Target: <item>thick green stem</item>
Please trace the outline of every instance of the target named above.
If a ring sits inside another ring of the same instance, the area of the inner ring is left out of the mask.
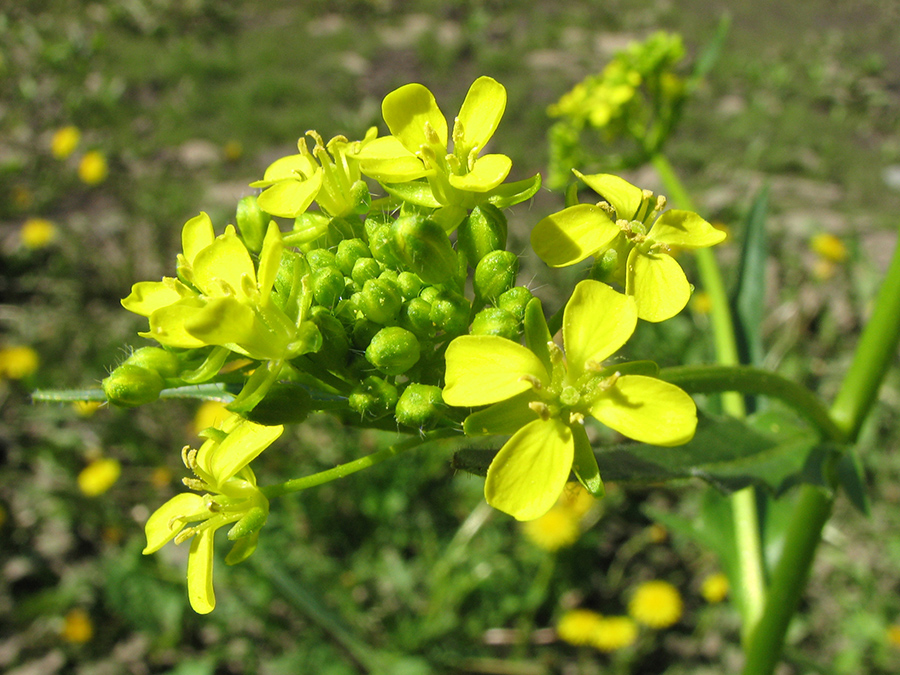
[[[825,524],[831,513],[833,498],[813,486],[804,486],[785,538],[785,547],[774,573],[763,615],[752,634],[746,650],[745,675],[771,675],[779,661],[790,621],[797,608]],[[900,241],[898,241],[888,272],[876,299],[873,313],[862,334],[852,361],[831,410],[831,418],[835,421],[847,443],[855,443],[863,423],[875,401],[877,393],[900,343]]]
[[[287,481],[281,484],[264,487],[262,491],[265,496],[270,499],[290,493],[300,491],[342,478],[375,465],[409,450],[416,448],[428,442],[460,435],[458,430],[443,429],[429,432],[421,436],[414,436],[381,450],[322,472]]]
[[[763,569],[763,560],[755,492],[752,486],[733,493],[731,501],[741,581],[741,609],[743,620],[743,636],[746,640],[762,613],[765,594],[765,583]],[[703,248],[695,252],[701,283],[710,298],[711,306],[710,314],[717,362],[724,366],[737,366],[740,362],[732,315],[724,282],[714,255],[711,250]],[[696,210],[690,197],[664,155],[657,153],[650,158],[672,200],[680,207],[692,211]],[[722,395],[722,405],[725,412],[737,418],[743,418],[746,413],[743,398],[735,392],[727,392]]]

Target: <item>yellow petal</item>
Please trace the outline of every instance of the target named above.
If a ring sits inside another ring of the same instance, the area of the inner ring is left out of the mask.
[[[242,420],[220,444],[203,445],[197,457],[198,464],[217,481],[219,485],[230,479],[255,458],[282,434],[283,426],[266,426]]]
[[[199,252],[193,263],[193,281],[200,290],[208,296],[221,296],[225,291],[220,284],[227,284],[229,294],[242,294],[245,276],[252,281],[252,286],[256,287],[256,274],[252,259],[243,242],[236,236],[232,230],[216,238],[213,244]]]
[[[182,246],[185,257],[190,265],[194,259],[199,252],[213,243],[215,238],[213,226],[210,218],[205,212],[201,212],[199,215],[187,221],[183,227],[182,234]]]
[[[675,446],[688,442],[695,433],[697,421],[695,404],[689,395],[676,386],[658,379],[640,375],[622,375],[613,386],[591,406],[591,414],[605,425],[632,439],[649,444],[663,446]]]
[[[508,339],[494,336],[462,336],[453,340],[446,351],[446,385],[443,391],[443,398],[448,405],[465,407],[485,405],[502,401],[532,388],[532,378],[544,383],[549,382],[549,377],[538,357],[525,347]]]
[[[485,498],[490,505],[522,521],[532,520],[545,514],[556,502],[565,486],[572,467],[574,448],[571,429],[556,418],[547,421],[537,420],[521,428],[501,449],[488,469],[485,485]]]
[[[199,614],[207,614],[215,608],[215,599],[213,585],[213,542],[215,529],[209,528],[199,532],[192,540],[188,560],[187,576],[189,600],[192,608]]]
[[[677,210],[670,210],[663,213],[654,224],[648,234],[648,238],[654,241],[689,249],[708,247],[719,243],[725,239],[727,233],[716,229],[697,214],[689,211]]]
[[[633,334],[637,321],[637,311],[633,299],[617,292],[607,285],[593,280],[584,280],[577,285],[564,311],[563,328],[563,337],[568,369],[571,379],[575,379],[581,375],[588,361],[602,362],[618,350]]]
[[[318,194],[321,188],[323,180],[323,170],[317,167],[311,174],[308,179],[301,180],[289,179],[278,181],[261,193],[258,198],[259,207],[268,213],[281,217],[294,218],[306,211]]]
[[[422,145],[429,145],[424,131],[426,123],[433,129],[437,136],[438,143],[446,149],[447,143],[447,125],[445,117],[441,112],[432,93],[421,84],[413,83],[401,87],[385,96],[382,105],[383,117],[392,134],[400,141],[407,150],[413,153],[417,152]]]
[[[463,175],[450,174],[449,179],[450,184],[457,189],[472,192],[487,192],[498,186],[506,179],[512,166],[512,161],[508,156],[500,154],[493,154],[483,156],[475,161],[472,171]]]
[[[199,299],[189,299],[155,310],[149,317],[150,330],[139,335],[155,340],[161,344],[172,347],[189,348],[200,348],[210,344],[190,334],[185,328],[185,324],[196,316],[202,311],[205,304]]]
[[[128,310],[142,316],[148,317],[156,310],[173,304],[185,298],[197,296],[195,292],[175,278],[166,277],[160,282],[139,282],[133,285],[131,293],[120,302]]]
[[[584,175],[577,171],[573,171],[577,176],[596,192],[616,210],[617,219],[633,220],[643,203],[643,191],[618,176],[607,174]]]
[[[566,209],[543,219],[536,224],[531,233],[531,246],[544,262],[552,267],[560,267],[574,264],[606,248],[621,231],[599,207],[586,204],[580,204]]]
[[[626,277],[626,293],[635,299],[639,318],[651,322],[660,322],[675,316],[686,306],[691,294],[691,287],[679,263],[669,255],[661,253],[643,253],[634,248],[628,257]]]
[[[204,499],[199,495],[191,493],[181,493],[169,500],[155,511],[145,524],[145,532],[148,544],[144,549],[143,554],[150,554],[156,552],[175,537],[184,526],[184,521],[173,522],[173,519],[196,514],[205,510]]]
[[[260,255],[258,275],[258,287],[262,303],[266,302],[269,296],[279,269],[284,246],[281,233],[276,223],[272,220],[268,226]]]
[[[260,183],[271,183],[288,179],[298,181],[308,180],[320,167],[309,155],[297,154],[281,158],[272,163],[265,172],[263,181],[259,181],[252,186],[261,187]]]
[[[464,154],[468,153],[473,148],[482,149],[495,132],[504,113],[507,101],[506,88],[491,77],[481,76],[471,86],[461,107],[458,119],[463,126],[465,142],[467,147]]]

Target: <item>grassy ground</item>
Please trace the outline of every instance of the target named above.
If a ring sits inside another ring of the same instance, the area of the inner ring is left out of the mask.
[[[724,222],[740,240],[739,220],[759,186],[771,186],[769,311],[765,321],[766,365],[817,388],[826,399],[834,393],[896,236],[900,62],[896,5],[888,0],[845,3],[722,2],[711,12],[709,2],[421,3],[416,12],[389,0],[256,3],[158,0],[77,3],[34,0],[0,12],[0,346],[29,345],[41,356],[40,368],[23,380],[0,380],[0,669],[12,673],[355,673],[722,673],[738,669],[737,618],[727,606],[706,604],[698,587],[717,562],[692,544],[653,528],[646,507],[690,514],[703,488],[613,490],[577,544],[554,556],[535,548],[512,522],[481,506],[481,480],[452,473],[445,447],[276,503],[259,553],[244,566],[216,569],[219,608],[207,618],[187,609],[181,548],[144,558],[142,524],[151,511],[180,488],[179,448],[196,440],[191,427],[195,404],[156,404],[134,411],[102,409],[85,418],[66,405],[29,405],[30,389],[95,386],[144,326],[117,304],[133,283],[170,273],[182,222],[203,209],[221,226],[251,182],[307,129],[355,137],[380,120],[379,100],[392,88],[413,80],[427,84],[450,115],[475,77],[489,73],[509,87],[510,103],[494,146],[514,158],[514,177],[523,178],[546,167],[546,106],[631,40],[658,29],[681,31],[692,56],[710,39],[723,11],[733,20],[723,56],[688,107],[668,154],[708,218]],[[896,455],[900,382],[894,371],[864,434],[862,448],[873,505],[867,519],[842,500],[828,530],[801,619],[792,628],[790,673],[891,673],[900,669],[900,653],[885,631],[900,620],[897,571],[900,565],[900,463]],[[685,596],[685,616],[669,631],[643,631],[636,647],[610,656],[557,643],[549,630],[566,607],[585,606],[607,614],[621,614],[636,583],[647,578],[666,578]],[[269,453],[259,472],[265,477],[313,472],[386,442],[380,435],[350,433],[326,420],[305,426]],[[696,312],[673,323],[658,358],[664,365],[708,355],[706,319]],[[123,475],[108,493],[92,499],[79,491],[75,476],[97,456],[119,460]],[[546,190],[515,214],[513,236],[523,243],[535,220],[561,205],[561,196]],[[808,244],[821,231],[841,237],[849,259],[828,269]],[[58,238],[42,249],[22,245],[21,227],[35,216],[54,222]],[[79,159],[94,148],[108,158],[108,178],[89,186],[76,176]],[[82,132],[74,155],[59,161],[49,153],[52,131],[73,123]],[[535,261],[526,261],[534,285],[553,299],[553,276]],[[727,271],[737,252],[733,243],[720,250]],[[630,175],[654,187],[652,170]],[[93,634],[78,633],[80,611]],[[661,336],[639,335],[641,349]]]

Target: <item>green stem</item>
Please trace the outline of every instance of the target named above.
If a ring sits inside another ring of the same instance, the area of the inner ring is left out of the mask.
[[[774,572],[763,616],[753,632],[747,647],[744,675],[770,675],[778,664],[790,621],[798,606],[822,531],[831,513],[833,497],[812,486],[805,485],[786,533],[784,550]],[[863,423],[875,401],[877,393],[900,343],[900,242],[899,240],[885,279],[877,296],[872,316],[864,329],[850,366],[831,409],[831,415],[847,443],[855,443]]]
[[[342,478],[375,465],[409,450],[416,448],[428,442],[459,435],[459,430],[442,429],[426,433],[421,436],[412,437],[381,450],[322,472],[287,481],[281,484],[273,485],[262,488],[263,494],[269,499],[300,491]]]
[[[846,441],[846,434],[837,424],[821,400],[809,390],[801,385],[771,372],[748,366],[699,365],[664,368],[659,373],[659,377],[691,393],[739,392],[743,394],[760,395],[778,399],[786,403],[812,423],[825,439],[840,442]]]
[[[755,490],[752,486],[733,493],[730,499],[735,530],[737,555],[742,588],[741,607],[743,622],[742,637],[746,640],[762,613],[765,596],[764,568]],[[709,248],[695,250],[696,259],[701,282],[711,301],[711,322],[717,363],[724,366],[737,366],[740,362],[732,315],[724,282],[714,255]],[[675,204],[687,210],[696,211],[693,202],[665,156],[656,152],[650,159]],[[743,399],[738,393],[727,392],[722,395],[722,405],[725,412],[737,418],[744,418],[746,413]]]

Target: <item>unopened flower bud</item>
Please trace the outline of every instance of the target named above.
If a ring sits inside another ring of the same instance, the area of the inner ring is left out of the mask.
[[[395,409],[395,417],[400,424],[416,429],[425,429],[432,428],[443,416],[447,406],[443,401],[440,387],[416,383],[410,383],[400,396]]]
[[[370,257],[364,257],[356,260],[351,272],[351,278],[361,289],[366,282],[377,278],[381,272],[381,267],[375,259]]]
[[[345,285],[345,279],[342,273],[335,267],[321,267],[312,273],[311,286],[316,303],[321,306],[330,308],[335,306],[343,293]]]
[[[405,304],[401,311],[401,322],[403,326],[415,334],[421,339],[430,339],[434,337],[436,332],[436,327],[430,317],[432,305],[421,297],[416,297]]]
[[[398,326],[392,326],[380,330],[373,338],[365,352],[366,359],[380,371],[389,375],[399,375],[407,371],[420,359],[420,343],[413,333]]]
[[[369,232],[369,247],[372,253],[373,258],[387,267],[396,269],[404,267],[394,248],[394,240],[392,232],[392,227],[389,225],[383,225]]]
[[[490,204],[485,204],[475,207],[467,218],[463,220],[457,231],[457,245],[460,250],[465,253],[470,265],[475,266],[484,256],[493,251],[505,249],[507,237],[507,221],[502,212],[496,207]]]
[[[520,323],[512,313],[499,307],[490,307],[478,312],[474,318],[470,333],[474,335],[492,335],[514,340],[518,340]]]
[[[446,290],[442,290],[433,297],[431,301],[432,308],[430,314],[430,320],[446,333],[453,335],[464,333],[468,325],[468,319],[471,306],[468,300],[460,294]]]
[[[395,386],[378,377],[371,376],[366,378],[353,390],[348,399],[349,407],[364,417],[370,419],[377,419],[390,413],[396,405],[398,400],[398,394]]]
[[[371,259],[371,253],[368,247],[362,239],[355,238],[353,239],[346,239],[339,242],[335,256],[338,267],[346,276],[351,276],[356,261],[362,258],[366,258]]]
[[[270,218],[259,206],[255,196],[249,195],[242,198],[238,203],[236,214],[236,223],[242,239],[246,247],[251,251],[257,253],[261,251],[265,235]]]
[[[127,407],[132,407],[156,401],[165,386],[165,382],[158,372],[132,364],[123,364],[116,368],[101,384],[108,401],[118,406]]]
[[[358,308],[369,320],[383,325],[392,321],[399,313],[402,303],[402,296],[398,285],[388,279],[379,278],[366,281],[358,299]]]
[[[322,348],[314,355],[315,361],[323,363],[327,368],[342,369],[346,364],[349,347],[349,342],[344,325],[328,311],[322,307],[314,307],[311,313],[311,319],[318,328],[322,336]]]
[[[177,376],[181,369],[181,364],[177,356],[173,353],[161,348],[155,347],[144,347],[136,350],[124,363],[141,367],[156,372],[163,378],[172,378]]]
[[[474,288],[476,296],[484,300],[494,300],[514,286],[519,268],[519,259],[513,252],[499,250],[489,253],[479,262],[475,269],[474,280]]]
[[[523,286],[516,286],[500,295],[497,300],[498,307],[506,310],[513,314],[517,320],[522,321],[524,317],[526,307],[528,303],[533,297],[532,293]]]
[[[311,250],[306,253],[306,258],[311,270],[316,271],[325,267],[332,267],[337,268],[337,264],[335,254],[326,249],[319,248]]]
[[[444,229],[434,221],[419,215],[398,217],[392,228],[393,242],[395,253],[409,269],[418,275],[423,282],[431,284],[439,284],[447,281],[455,274],[457,263],[456,254]]]
[[[417,297],[421,290],[423,285],[421,278],[412,272],[404,271],[399,274],[397,281],[404,299],[409,300]]]

